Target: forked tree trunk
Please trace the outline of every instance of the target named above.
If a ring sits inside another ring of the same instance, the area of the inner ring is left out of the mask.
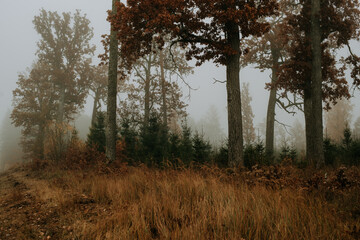
[[[168,127],[167,120],[167,110],[166,91],[166,83],[165,76],[164,63],[164,59],[163,50],[160,50],[160,54],[159,58],[160,62],[160,76],[161,80],[162,102],[162,112],[163,122],[164,126]]]
[[[110,163],[116,160],[116,148],[117,132],[116,115],[117,83],[117,75],[118,53],[118,41],[116,36],[117,32],[113,30],[113,26],[111,26],[110,45],[109,69],[108,80],[108,86],[107,109],[107,116],[106,139],[106,156]],[[112,0],[112,13],[116,15],[116,7],[115,3],[120,0]]]
[[[311,0],[311,38],[312,60],[312,72],[311,76],[312,80],[312,115],[314,140],[314,151],[311,157],[315,162],[318,169],[324,165],[323,139],[322,98],[322,72],[321,65],[322,67],[321,58],[322,53],[321,50],[321,38],[320,15],[320,0]]]
[[[274,151],[274,133],[275,119],[276,97],[277,89],[276,84],[278,80],[278,71],[279,63],[278,63],[280,56],[280,50],[275,47],[273,47],[273,43],[271,43],[271,47],[272,63],[272,72],[271,83],[272,87],[270,91],[268,106],[267,110],[266,129],[266,137],[265,146],[266,152],[270,155],[272,155]]]
[[[239,35],[240,35],[238,26],[234,22],[230,22],[226,24],[227,39],[228,43],[236,53],[231,55],[227,55],[226,64],[226,73],[227,81],[226,85],[227,89],[228,118],[228,128],[229,148],[228,155],[229,159],[229,164],[234,167],[239,165],[242,166],[244,165],[243,154],[243,147],[242,124],[242,120],[241,103],[239,69],[240,71],[239,57],[240,59],[240,44]]]

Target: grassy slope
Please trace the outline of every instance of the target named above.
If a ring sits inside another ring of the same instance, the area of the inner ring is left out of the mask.
[[[324,180],[321,173],[311,173],[309,179],[299,179],[297,171],[274,170],[270,168],[266,170],[259,169],[243,174],[222,171],[217,169],[206,168],[199,171],[191,170],[156,170],[144,168],[122,168],[115,174],[99,174],[92,171],[74,171],[49,168],[42,171],[33,171],[28,167],[18,167],[0,175],[0,239],[168,239],[310,239],[357,239],[360,235],[360,207],[358,179],[349,181],[340,189],[342,183],[335,173]],[[351,171],[353,178],[359,177],[359,169]],[[327,184],[322,181],[334,181]]]

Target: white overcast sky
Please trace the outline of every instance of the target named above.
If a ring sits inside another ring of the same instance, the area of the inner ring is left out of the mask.
[[[80,9],[90,19],[94,32],[93,44],[97,45],[97,51],[96,55],[102,52],[102,47],[100,43],[101,35],[109,32],[109,24],[106,20],[107,15],[106,11],[111,8],[111,0],[16,0],[0,0],[0,113],[0,120],[2,120],[7,110],[11,108],[12,90],[15,90],[18,73],[25,71],[33,62],[36,58],[35,54],[36,50],[36,43],[39,37],[33,27],[32,21],[34,16],[38,14],[41,8],[48,10],[61,12],[68,11],[74,12],[76,9]],[[202,66],[195,69],[195,74],[187,78],[190,85],[199,90],[191,92],[191,100],[189,103],[188,111],[193,118],[200,119],[206,112],[210,105],[215,105],[221,117],[221,121],[223,125],[223,129],[226,129],[226,96],[225,85],[218,83],[213,85],[213,78],[220,80],[225,80],[225,67],[218,68],[210,62]],[[268,91],[264,90],[265,84],[269,79],[270,71],[261,72],[253,68],[247,68],[241,70],[241,82],[250,82],[250,89],[253,100],[252,105],[255,116],[255,125],[263,121],[266,115],[266,110],[268,98]],[[356,104],[353,115],[353,120],[358,116],[360,111],[358,102],[360,98],[358,97],[352,100],[353,104]],[[279,120],[291,122],[292,117],[283,113],[278,113],[277,116]],[[88,105],[85,109],[85,113],[89,114],[92,105]],[[298,118],[303,120],[302,114],[298,114]]]

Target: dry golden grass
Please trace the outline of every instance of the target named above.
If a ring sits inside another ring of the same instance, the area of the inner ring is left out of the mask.
[[[293,239],[358,239],[360,232],[360,207],[359,187],[355,186],[340,191],[324,190],[319,187],[308,189],[292,182],[287,186],[273,188],[264,182],[264,176],[258,176],[259,170],[255,173],[261,181],[256,181],[256,176],[248,181],[252,174],[243,174],[211,168],[199,170],[186,169],[178,170],[169,169],[163,170],[139,167],[137,168],[124,168],[115,174],[101,174],[91,171],[60,170],[55,168],[46,169],[40,172],[13,174],[13,178],[26,184],[27,194],[33,195],[37,202],[42,202],[40,210],[46,212],[50,210],[54,214],[44,217],[44,225],[41,229],[51,228],[52,232],[45,232],[53,239],[171,239]],[[16,200],[22,193],[14,192],[12,196]],[[299,177],[291,169],[294,179]],[[32,236],[36,236],[36,231],[32,230]],[[358,169],[352,174],[358,176]]]
[[[72,236],[76,239],[225,239],[355,239],[356,229],[360,229],[360,222],[358,218],[351,222],[341,221],[333,204],[327,203],[322,194],[310,193],[302,189],[286,188],[274,190],[262,185],[249,186],[235,177],[229,178],[214,174],[205,174],[192,170],[156,170],[144,168],[133,168],[126,173],[119,175],[100,175],[88,173],[65,172],[60,182],[54,185],[63,187],[57,188],[62,194],[51,194],[57,196],[60,207],[65,208],[64,214],[70,209],[74,214],[67,213],[66,217],[71,219]],[[97,206],[96,217],[88,217],[75,206],[80,200]],[[72,197],[64,200],[67,191]]]

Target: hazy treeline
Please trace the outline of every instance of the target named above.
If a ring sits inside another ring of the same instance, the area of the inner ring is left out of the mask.
[[[24,158],[24,154],[23,149],[21,144],[21,140],[22,136],[20,128],[14,126],[11,122],[10,111],[7,112],[1,123],[0,136],[0,172],[6,169],[15,163],[19,163],[29,160]],[[71,123],[78,131],[79,138],[85,141],[87,137],[91,123],[91,119],[89,116],[82,114],[76,118],[74,122]]]
[[[86,147],[105,153],[110,163],[116,159],[116,141],[120,142],[119,148],[126,153],[125,159],[132,159],[141,162],[155,162],[159,164],[172,158],[184,161],[215,162],[220,157],[223,165],[241,165],[250,166],[256,163],[272,164],[289,157],[293,161],[303,161],[320,167],[325,164],[324,155],[328,154],[329,137],[338,145],[345,144],[349,152],[357,143],[357,127],[351,128],[351,106],[341,99],[350,99],[348,82],[345,78],[345,68],[351,68],[354,87],[359,85],[356,58],[348,42],[356,37],[360,24],[354,17],[358,11],[355,5],[348,5],[346,0],[334,3],[327,2],[322,9],[317,9],[318,14],[310,13],[305,9],[315,9],[315,3],[302,3],[295,6],[285,0],[278,5],[272,0],[263,5],[251,6],[255,14],[245,15],[251,19],[244,22],[218,20],[227,27],[217,30],[217,24],[204,25],[201,32],[185,19],[173,19],[175,25],[185,29],[177,31],[162,22],[152,21],[145,30],[141,25],[128,26],[139,21],[134,15],[140,6],[157,9],[153,3],[141,3],[134,5],[113,4],[113,11],[108,19],[113,25],[110,36],[105,36],[103,42],[105,53],[101,55],[101,65],[93,64],[95,46],[89,43],[93,36],[93,30],[87,17],[79,11],[61,14],[41,9],[39,14],[34,17],[33,23],[36,31],[40,36],[35,60],[29,71],[19,75],[17,87],[13,92],[13,109],[10,115],[12,123],[21,129],[21,143],[25,158],[31,159],[46,159],[61,161],[68,151],[80,142],[79,132],[85,132],[85,125],[75,126],[73,122],[82,110],[88,96],[93,98],[91,126],[86,139]],[[189,65],[189,59],[196,59],[196,66],[210,60],[227,68],[226,82],[228,97],[228,133],[225,139],[216,109],[212,107],[199,122],[192,121],[186,110],[187,105],[181,84],[191,89],[185,78],[194,72],[194,67]],[[270,91],[267,115],[264,126],[254,127],[254,116],[251,106],[252,97],[249,92],[249,84],[240,85],[239,77],[240,65],[246,66],[253,63],[262,70],[271,69],[271,82],[266,86]],[[293,127],[282,124],[280,119],[276,119],[276,111],[280,107],[290,114],[303,111],[306,124],[296,122]],[[340,17],[320,34],[320,24],[315,15],[331,19],[332,14]],[[346,7],[350,14],[347,28],[338,28],[336,24],[341,25],[343,13],[330,12],[340,7]],[[350,55],[339,62],[334,53],[345,46],[349,48]],[[326,116],[325,136],[323,129],[323,108],[330,111]],[[172,6],[183,14],[189,13],[185,6]],[[200,24],[207,20],[198,15],[193,19]],[[243,14],[234,2],[234,10],[239,17]],[[240,46],[240,34],[245,34],[244,46]],[[225,11],[214,5],[211,13]],[[340,33],[347,31],[347,36],[331,35],[334,31]],[[199,4],[198,12],[209,11]],[[311,31],[304,26],[311,22]],[[167,5],[163,10],[172,12]],[[144,18],[157,18],[144,14]],[[181,156],[192,153],[193,157]],[[214,14],[214,21],[220,15]],[[105,104],[108,111],[103,112]],[[280,17],[277,11],[283,12]],[[224,35],[227,41],[221,40]],[[201,48],[196,44],[204,44]]]
[[[23,154],[22,149],[20,144],[21,138],[21,129],[17,128],[12,125],[10,117],[10,111],[7,112],[1,124],[0,135],[0,171],[6,169],[9,164],[17,162],[21,162],[23,159]]]

